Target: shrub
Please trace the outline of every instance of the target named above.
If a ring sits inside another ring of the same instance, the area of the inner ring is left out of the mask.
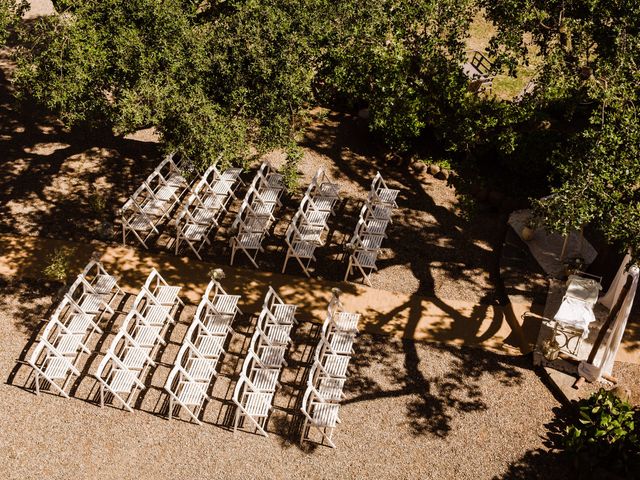
[[[68,247],[61,247],[54,250],[53,254],[48,256],[48,263],[43,270],[45,276],[50,279],[64,282],[68,279],[70,260],[75,253],[75,249]]]
[[[618,474],[627,476],[640,473],[640,425],[640,411],[611,393],[602,388],[587,399],[581,400],[577,405],[576,416],[566,429],[561,445],[568,452],[573,453],[580,469],[586,472],[599,467],[611,470]]]

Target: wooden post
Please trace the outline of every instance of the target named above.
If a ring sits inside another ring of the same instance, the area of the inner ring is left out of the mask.
[[[600,330],[589,355],[586,363],[593,364],[594,360],[608,330],[618,314],[625,299],[631,287],[633,279],[632,275],[628,275],[625,284],[620,293],[616,303],[612,309]],[[586,380],[584,377],[580,376],[573,386],[574,388],[578,389],[583,385]]]

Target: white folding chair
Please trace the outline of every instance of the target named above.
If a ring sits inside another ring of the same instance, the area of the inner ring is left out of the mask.
[[[372,182],[371,188],[368,197],[368,199],[371,203],[386,206],[393,208],[397,208],[396,199],[399,193],[399,190],[393,189],[389,189],[381,175],[378,171]]]
[[[323,441],[326,440],[330,447],[335,448],[336,446],[332,439],[333,433],[338,423],[342,423],[339,417],[339,404],[327,402],[317,396],[313,388],[307,388],[303,397],[301,411],[304,417],[304,421],[301,436],[301,445],[310,433],[311,426],[315,428],[322,434]]]
[[[294,258],[298,263],[307,277],[310,277],[309,269],[312,261],[317,261],[314,253],[319,243],[305,240],[303,233],[299,230],[294,221],[292,221],[287,230],[285,237],[285,241],[287,246],[287,250],[284,263],[283,264],[282,273],[285,272],[289,259]]]

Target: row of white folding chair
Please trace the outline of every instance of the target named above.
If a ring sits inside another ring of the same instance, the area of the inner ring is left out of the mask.
[[[185,204],[181,209],[176,218],[176,238],[175,253],[178,254],[181,245],[186,242],[199,259],[201,259],[200,252],[204,245],[210,243],[208,236],[213,229],[219,226],[218,222],[221,215],[227,212],[228,203],[236,198],[235,192],[238,186],[242,181],[239,176],[241,172],[240,168],[228,169],[220,173],[214,164],[209,167],[194,187]]]
[[[393,210],[397,205],[395,199],[400,191],[388,188],[379,171],[373,180],[367,201],[362,208],[352,237],[349,243],[351,252],[349,256],[347,269],[344,280],[346,281],[354,271],[359,271],[365,283],[372,285],[370,277],[371,273],[377,270],[376,261],[381,248],[383,239],[387,237],[386,230],[392,219]]]
[[[291,331],[296,322],[295,315],[297,306],[284,303],[274,290],[269,287],[244,363],[238,381],[234,390],[233,400],[236,405],[236,411],[234,423],[234,432],[237,431],[241,419],[248,418],[257,431],[267,437],[266,424],[272,407],[273,397],[279,382],[279,378],[282,368],[286,364],[285,355],[291,340]]]
[[[195,314],[194,319],[186,334],[181,348],[178,354],[173,368],[169,375],[164,387],[169,396],[169,405],[168,418],[172,419],[175,401],[179,407],[184,408],[196,423],[201,424],[199,417],[205,400],[210,400],[208,391],[212,378],[217,375],[216,368],[219,361],[225,353],[224,349],[228,336],[234,333],[231,326],[237,313],[242,313],[237,305],[240,296],[234,295],[228,295],[217,281],[212,280],[209,284]]]
[[[314,352],[314,357],[307,381],[307,388],[303,397],[301,411],[304,417],[304,421],[301,433],[301,444],[305,441],[312,427],[318,430],[331,447],[335,448],[332,438],[334,429],[340,421],[339,414],[339,403],[344,397],[343,390],[347,375],[348,364],[353,352],[353,345],[357,331],[357,325],[361,315],[343,311],[338,295],[334,294],[327,309],[327,316],[322,326],[319,342]]]
[[[135,300],[132,307],[105,356],[99,365],[95,375],[100,385],[100,404],[104,407],[106,390],[120,401],[127,410],[132,411],[130,401],[136,391],[145,387],[142,381],[149,367],[155,365],[154,357],[159,347],[166,343],[164,337],[170,324],[175,323],[174,316],[179,306],[184,304],[178,296],[181,287],[170,286],[157,271],[153,269]]]
[[[121,215],[123,242],[125,245],[127,233],[132,233],[145,248],[148,248],[146,243],[152,234],[159,234],[158,227],[161,222],[170,216],[171,212],[180,202],[182,197],[189,187],[189,183],[182,174],[178,165],[173,159],[173,153],[166,157],[142,183],[125,203],[121,209]]]
[[[259,252],[263,251],[262,242],[275,218],[274,212],[276,208],[282,206],[280,198],[284,190],[284,185],[282,181],[282,175],[278,174],[268,162],[263,162],[247,192],[231,229],[237,229],[237,233],[230,241],[232,251],[230,262],[232,266],[237,251],[242,251],[256,268],[258,268],[256,258]]]
[[[115,313],[111,304],[118,293],[122,293],[116,278],[108,274],[99,262],[91,261],[77,278],[66,293],[45,327],[38,343],[28,362],[35,372],[35,392],[39,393],[42,379],[68,399],[66,389],[71,379],[80,375],[77,366],[82,354],[90,354],[89,342],[94,332],[103,334],[99,324],[105,312]]]
[[[287,249],[282,271],[284,273],[290,259],[295,259],[301,267],[306,276],[310,277],[309,268],[312,261],[316,261],[315,252],[316,248],[323,245],[327,241],[323,234],[329,231],[328,219],[334,212],[335,203],[340,200],[338,184],[330,182],[323,169],[319,168],[309,185],[291,222],[285,234],[285,241]]]

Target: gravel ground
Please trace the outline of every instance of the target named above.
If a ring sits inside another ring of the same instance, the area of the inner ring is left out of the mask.
[[[134,413],[95,405],[94,380],[84,376],[69,400],[44,393],[38,396],[20,387],[29,386],[28,368],[15,362],[30,344],[29,338],[41,328],[39,322],[52,300],[46,289],[34,290],[5,285],[0,297],[5,308],[0,313],[0,373],[5,381],[0,384],[0,407],[5,413],[0,420],[1,479],[86,477],[102,476],[108,478],[252,478],[258,476],[272,478],[449,478],[468,479],[511,478],[561,478],[569,473],[564,462],[544,447],[545,424],[553,419],[552,409],[559,405],[529,366],[530,358],[501,356],[474,349],[434,346],[365,335],[359,337],[341,415],[342,421],[334,436],[337,449],[308,444],[301,448],[297,442],[300,419],[296,413],[307,360],[315,339],[307,324],[298,328],[288,367],[282,377],[283,386],[275,396],[276,409],[268,424],[269,438],[263,438],[246,431],[234,433],[229,430],[231,389],[253,327],[250,319],[240,319],[213,390],[213,401],[206,406],[203,427],[180,420],[167,421],[161,388],[194,307],[186,307],[171,335],[171,343],[161,355],[161,361]],[[98,355],[81,367],[92,373],[102,357]],[[112,333],[108,333],[100,342],[100,352],[106,352]],[[120,314],[110,326],[111,332],[123,321]]]

